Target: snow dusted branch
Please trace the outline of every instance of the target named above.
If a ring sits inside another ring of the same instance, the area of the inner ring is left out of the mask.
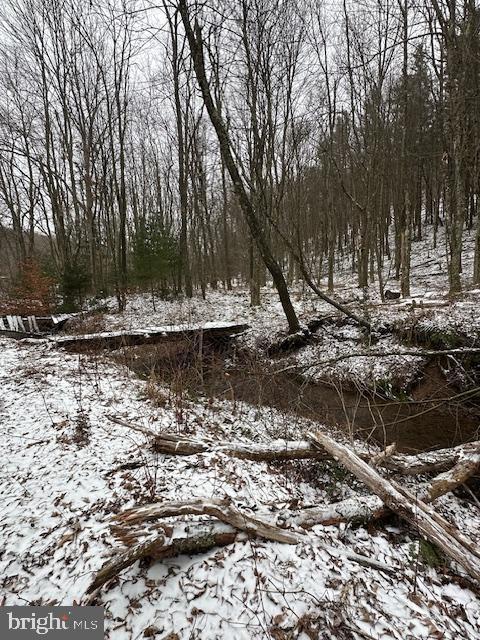
[[[217,441],[204,438],[199,439],[166,432],[156,433],[151,430],[124,420],[114,416],[108,415],[108,419],[115,423],[146,435],[152,442],[152,447],[156,452],[171,455],[186,456],[211,452],[222,453],[230,457],[255,461],[291,460],[312,458],[317,459],[325,459],[329,457],[327,453],[318,450],[307,441],[290,441],[279,439],[265,444],[221,441]]]
[[[188,532],[175,536],[169,536],[163,533],[157,535],[143,542],[138,542],[116,554],[101,568],[88,588],[85,594],[90,594],[90,600],[103,585],[140,559],[144,557],[149,557],[160,560],[183,554],[192,554],[206,552],[213,548],[233,543],[238,538],[239,530],[229,526],[224,526],[220,523],[194,523],[188,527]]]
[[[325,545],[317,536],[308,536],[305,532],[282,529],[272,523],[257,517],[253,517],[233,506],[230,501],[215,499],[195,499],[189,502],[175,502],[157,503],[130,509],[116,516],[113,530],[118,538],[127,545],[127,549],[119,552],[101,568],[86,591],[91,600],[104,584],[143,557],[151,557],[159,560],[182,554],[202,553],[218,546],[224,546],[235,542],[240,535],[244,534],[286,544],[310,543],[321,548],[334,557],[340,557],[388,573],[393,573],[395,569],[381,562],[363,555]],[[173,524],[157,525],[158,532],[146,541],[137,542],[137,538],[146,532],[137,526],[167,517],[207,515],[217,518],[218,522],[193,522],[186,525],[180,521]]]
[[[412,455],[408,454],[396,454],[377,464],[401,475],[417,475],[429,473],[434,473],[447,470],[466,457],[475,454],[480,445],[479,440],[474,442],[462,444],[455,447],[435,450]]]
[[[397,356],[414,357],[426,357],[448,356],[446,355],[457,356],[480,355],[480,348],[466,348],[459,348],[440,350],[422,350],[418,349],[410,350],[378,351],[371,350],[362,352],[353,352],[322,360],[304,365],[296,364],[290,365],[274,372],[274,375],[291,371],[301,372],[304,373],[310,369],[323,366],[329,366],[353,358],[362,358],[369,357],[376,358]]]
[[[377,495],[371,496],[359,496],[328,505],[301,510],[297,515],[289,520],[298,526],[308,529],[318,525],[335,525],[344,522],[367,522],[388,516],[390,512]],[[430,483],[425,483],[419,487],[419,494],[423,502],[430,503],[463,484],[480,469],[480,443],[472,443],[473,447],[461,454],[460,461],[451,469],[436,476]]]
[[[378,496],[386,506],[416,528],[420,534],[436,545],[448,556],[464,568],[468,575],[476,581],[480,583],[480,554],[471,541],[464,536],[430,506],[407,490],[393,481],[387,480],[346,446],[337,442],[325,433],[318,431],[310,435],[312,442],[326,450]]]
[[[115,517],[116,521],[124,525],[132,525],[173,516],[190,515],[210,515],[225,523],[229,524],[239,530],[270,540],[290,544],[297,544],[301,539],[301,534],[280,529],[275,525],[244,513],[231,504],[229,500],[211,499],[195,499],[188,502],[177,502],[157,503],[128,510]]]
[[[173,434],[160,434],[154,438],[153,446],[154,450],[160,453],[176,455],[191,455],[200,453],[211,452],[221,453],[230,457],[260,462],[265,461],[280,461],[304,459],[325,459],[330,458],[326,452],[316,450],[308,441],[298,441],[276,440],[266,443],[220,442],[189,439]]]
[[[343,464],[366,484],[376,495],[351,498],[334,504],[301,510],[297,512],[285,511],[275,514],[260,510],[252,516],[235,507],[229,499],[195,499],[190,501],[157,503],[133,508],[115,516],[113,530],[128,548],[120,552],[100,570],[87,591],[92,597],[103,585],[142,557],[161,559],[185,553],[191,554],[205,552],[215,547],[233,543],[241,532],[275,542],[290,544],[309,542],[320,544],[328,552],[383,571],[392,570],[381,563],[363,556],[326,547],[316,538],[307,537],[298,528],[308,530],[319,524],[328,525],[344,522],[364,522],[386,516],[391,508],[466,569],[469,575],[478,580],[480,576],[480,557],[472,543],[440,516],[428,508],[426,504],[466,481],[480,467],[480,446],[478,442],[468,453],[462,452],[460,461],[449,471],[438,476],[420,492],[424,500],[419,500],[405,489],[382,478],[374,469],[346,447],[318,431],[312,438],[314,447],[320,446]],[[146,541],[137,541],[145,532],[137,526],[177,516],[211,516],[220,522],[194,522],[184,529],[182,523],[155,525],[160,532]],[[380,464],[391,458],[392,448],[383,454],[376,456],[374,462]],[[297,531],[280,528],[295,525]],[[193,447],[198,453],[198,446],[190,444],[190,453]]]
[[[472,449],[471,453],[463,454],[457,464],[451,469],[435,477],[427,489],[422,496],[423,500],[429,502],[463,484],[471,477],[480,470],[480,444],[475,443],[477,446]]]
[[[189,502],[177,502],[157,503],[128,510],[116,516],[114,530],[117,536],[128,545],[134,541],[136,536],[128,527],[173,516],[211,516],[230,527],[207,526],[203,523],[193,523],[193,528],[189,526],[187,535],[175,533],[175,527],[168,525],[162,527],[160,533],[146,541],[136,542],[116,555],[102,567],[87,590],[87,595],[96,592],[101,586],[142,557],[150,557],[161,559],[182,554],[201,553],[217,546],[222,546],[234,542],[239,531],[274,541],[289,544],[298,544],[302,539],[302,534],[283,530],[273,524],[251,516],[234,507],[228,500],[210,499],[212,500],[196,499]]]
[[[107,416],[111,421],[144,434],[151,440],[153,448],[156,452],[171,455],[187,456],[205,453],[220,453],[232,457],[260,462],[265,461],[283,461],[301,459],[331,459],[331,455],[326,451],[317,447],[308,441],[289,441],[280,439],[265,443],[247,443],[212,440],[204,438],[200,439],[167,432],[156,433],[152,430],[126,421],[114,416]],[[477,451],[480,442],[472,442],[455,447],[412,455],[393,453],[393,445],[389,445],[386,450],[373,455],[361,449],[357,454],[363,459],[378,467],[382,467],[390,471],[404,475],[415,475],[444,471],[455,465],[461,460]]]

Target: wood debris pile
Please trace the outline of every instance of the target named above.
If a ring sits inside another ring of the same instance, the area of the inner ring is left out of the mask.
[[[308,459],[323,461],[332,458],[354,475],[371,493],[330,504],[299,509],[283,509],[274,511],[258,504],[254,510],[239,509],[230,499],[195,499],[177,502],[169,501],[135,507],[119,513],[113,518],[112,532],[123,545],[96,575],[87,592],[91,600],[102,586],[144,556],[161,559],[181,554],[202,553],[214,547],[228,545],[245,536],[256,537],[291,545],[307,542],[317,546],[333,556],[342,555],[355,562],[391,573],[393,568],[372,558],[327,546],[311,529],[319,525],[332,525],[348,522],[366,522],[384,517],[393,512],[464,570],[471,580],[480,584],[480,552],[474,543],[435,510],[434,500],[463,484],[480,469],[480,442],[473,442],[452,448],[412,455],[397,454],[393,444],[373,456],[364,450],[358,452],[325,430],[309,433],[306,441],[275,440],[268,444],[243,443],[192,438],[171,433],[160,434],[111,416],[112,421],[141,432],[149,437],[153,450],[175,456],[190,456],[216,452],[226,456],[260,462]],[[398,478],[429,473],[434,477],[423,483],[416,496],[403,485]]]

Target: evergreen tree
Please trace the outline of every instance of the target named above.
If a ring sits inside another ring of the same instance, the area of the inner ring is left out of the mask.
[[[141,288],[150,290],[152,298],[152,303],[155,310],[155,295],[165,296],[169,293],[169,283],[174,282],[174,275],[178,265],[179,259],[178,245],[174,237],[163,229],[160,225],[153,220],[142,220],[139,224],[133,239],[132,272],[132,278],[134,283]]]

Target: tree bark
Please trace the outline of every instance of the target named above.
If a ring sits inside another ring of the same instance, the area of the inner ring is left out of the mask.
[[[198,523],[189,527],[188,534],[173,538],[160,534],[144,542],[135,544],[115,556],[101,568],[88,588],[86,594],[93,594],[111,579],[143,557],[151,557],[159,560],[184,554],[204,553],[215,547],[228,545],[233,543],[239,535],[239,531],[232,527],[223,525],[214,522],[210,524]]]
[[[435,512],[431,507],[407,490],[385,479],[351,450],[344,445],[337,442],[322,432],[311,434],[312,441],[328,452],[351,472],[382,500],[385,505],[414,527],[422,535],[442,550],[446,555],[462,566],[470,577],[476,581],[480,582],[480,556],[473,543],[456,529],[446,520]]]
[[[191,53],[197,79],[206,108],[218,139],[221,154],[232,181],[233,187],[243,214],[263,260],[273,279],[288,323],[290,333],[294,333],[300,330],[300,324],[291,301],[287,285],[281,269],[272,251],[264,230],[246,190],[234,157],[228,132],[223,120],[214,103],[206,74],[201,33],[199,25],[195,25],[195,32],[191,25],[186,0],[179,0],[178,7],[184,26]]]
[[[173,433],[157,433],[144,427],[127,422],[114,416],[106,416],[113,422],[140,432],[151,439],[153,449],[161,454],[186,456],[217,452],[235,458],[260,462],[281,461],[305,459],[331,459],[331,455],[327,451],[321,450],[309,441],[291,441],[280,439],[265,443],[248,443],[189,438]],[[389,450],[373,456],[365,450],[359,453],[360,458],[373,462],[377,466],[402,475],[417,475],[448,470],[465,459],[473,458],[480,447],[480,442],[472,442],[452,448],[420,453],[415,455],[399,454],[392,455]]]

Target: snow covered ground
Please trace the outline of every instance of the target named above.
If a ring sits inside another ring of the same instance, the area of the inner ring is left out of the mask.
[[[418,331],[446,333],[454,336],[462,334],[467,345],[477,346],[480,333],[480,290],[472,285],[474,231],[465,235],[464,245],[463,276],[464,293],[454,301],[448,300],[448,285],[446,249],[443,229],[438,231],[437,248],[433,248],[432,230],[427,226],[424,240],[413,244],[411,298],[381,303],[377,282],[372,283],[367,293],[358,288],[349,263],[337,264],[334,296],[348,303],[352,311],[369,319],[376,328],[395,323],[399,326],[414,327]],[[286,324],[277,293],[271,285],[262,288],[262,303],[260,307],[250,308],[248,290],[243,286],[230,291],[209,291],[206,300],[199,298],[172,300],[156,300],[155,311],[148,294],[129,295],[127,309],[122,313],[115,313],[115,299],[106,300],[109,312],[82,323],[70,323],[66,331],[86,329],[86,333],[91,333],[92,321],[95,331],[130,330],[180,324],[192,327],[210,322],[248,323],[252,328],[243,338],[241,344],[254,349],[263,349],[286,332]],[[313,379],[342,381],[355,386],[377,387],[380,381],[383,388],[407,389],[425,362],[421,357],[408,356],[368,357],[350,357],[356,353],[364,354],[370,349],[376,354],[409,351],[413,348],[402,343],[390,333],[378,336],[374,342],[368,340],[359,328],[353,323],[341,327],[324,325],[312,343],[292,356],[288,364],[308,367],[308,374]],[[317,317],[342,318],[341,314],[320,299],[305,285],[297,284],[292,289],[292,301],[300,319],[305,324]],[[393,266],[387,263],[384,270],[385,287],[398,292],[400,283],[392,279]],[[326,291],[326,279],[320,283]],[[331,362],[348,355],[348,359]]]
[[[332,464],[308,462],[273,465],[231,459],[217,453],[183,458],[151,454],[143,435],[109,421],[110,414],[155,430],[258,441],[304,433],[306,422],[268,410],[216,401],[188,403],[180,408],[172,401],[161,407],[147,399],[147,382],[137,380],[127,368],[114,364],[103,356],[70,355],[49,345],[31,345],[4,339],[0,344],[0,436],[4,459],[0,474],[0,602],[4,604],[72,604],[84,602],[84,594],[93,577],[118,545],[108,527],[112,514],[136,504],[158,500],[229,496],[237,506],[247,509],[256,505],[275,509],[298,500],[299,505],[326,503],[363,492],[361,487]],[[307,543],[294,546],[246,538],[228,547],[191,557],[184,556],[150,564],[138,563],[125,571],[97,597],[106,608],[107,638],[117,640],[151,637],[176,639],[327,638],[480,638],[480,600],[465,582],[441,567],[427,566],[417,552],[419,543],[402,527],[339,527],[315,527]],[[474,504],[449,495],[439,501],[438,509],[477,543],[479,539],[480,512]],[[395,575],[367,568],[321,549],[323,542],[336,548],[359,552],[394,567]],[[136,460],[144,463],[139,469],[119,470],[119,466]]]
[[[325,504],[364,493],[363,487],[335,464],[316,461],[266,464],[228,458],[220,453],[175,458],[151,452],[145,435],[111,421],[110,415],[152,429],[211,438],[266,442],[272,439],[301,437],[309,427],[307,420],[279,411],[216,399],[184,400],[165,388],[152,391],[150,382],[138,379],[131,370],[103,354],[72,355],[49,343],[36,344],[5,339],[0,340],[0,445],[4,455],[0,476],[0,604],[82,604],[93,577],[120,545],[110,529],[111,516],[127,508],[154,501],[229,497],[240,509],[268,509]],[[192,557],[182,556],[160,562],[139,561],[102,589],[96,598],[106,609],[106,639],[118,640],[143,638],[220,640],[346,638],[362,639],[480,638],[480,590],[463,577],[462,570],[420,547],[418,538],[401,523],[386,525],[314,527],[305,543],[294,546],[241,536],[235,544]],[[286,329],[277,294],[268,286],[262,292],[262,307],[251,309],[246,290],[209,292],[207,300],[158,301],[155,311],[146,295],[130,296],[126,312],[115,314],[113,300],[108,313],[72,323],[67,331],[110,331],[183,324],[193,326],[207,322],[247,322],[252,328],[238,340],[249,349],[263,349]],[[431,237],[418,245],[411,300],[381,304],[374,286],[367,296],[355,286],[347,269],[339,273],[336,295],[352,302],[356,313],[367,313],[377,326],[394,321],[467,336],[475,346],[480,331],[479,290],[471,289],[453,303],[448,303],[444,252],[431,250]],[[351,353],[402,351],[408,349],[389,333],[370,344],[354,325],[325,325],[313,343],[283,360],[282,365],[307,367],[312,376],[372,384],[395,381],[396,387],[407,386],[424,361],[416,356],[355,357],[329,364],[331,360]],[[480,510],[474,501],[449,494],[435,502],[439,511],[477,544],[480,540]],[[335,313],[306,289],[296,288],[293,300],[302,322]],[[358,552],[393,567],[394,575],[346,560],[341,550]],[[465,259],[465,283],[468,288],[472,256]],[[413,491],[423,478],[403,480]]]

